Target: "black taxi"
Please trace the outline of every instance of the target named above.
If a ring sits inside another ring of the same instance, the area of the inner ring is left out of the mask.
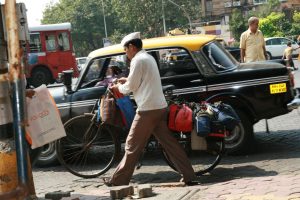
[[[245,152],[251,148],[251,143],[254,137],[253,130],[253,125],[261,119],[267,119],[288,113],[293,108],[288,105],[294,98],[293,80],[289,70],[284,66],[278,63],[263,61],[265,62],[241,63],[237,62],[231,54],[217,41],[215,36],[205,35],[184,35],[180,36],[172,36],[147,39],[143,40],[143,48],[154,57],[157,62],[161,77],[162,85],[174,85],[173,95],[179,95],[189,101],[199,102],[202,101],[222,101],[231,105],[237,112],[241,120],[240,124],[226,139],[226,147],[230,153],[240,153]],[[106,91],[106,86],[99,84],[106,78],[108,66],[112,65],[116,65],[123,70],[125,75],[128,70],[128,65],[123,47],[119,44],[93,51],[89,54],[84,71],[82,71],[76,83],[70,83],[64,86],[49,88],[49,89],[55,100],[63,121],[86,112],[90,112],[97,99]],[[45,153],[43,158],[47,160]]]

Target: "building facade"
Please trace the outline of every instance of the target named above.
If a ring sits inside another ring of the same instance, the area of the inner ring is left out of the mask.
[[[258,9],[262,5],[268,2],[268,0],[201,0],[201,17],[202,19],[197,22],[193,23],[194,28],[196,33],[209,34],[213,34],[223,38],[227,41],[232,40],[229,29],[229,22],[230,16],[234,8],[235,9],[241,9],[246,16],[249,11],[254,11]],[[296,10],[300,11],[300,0],[280,0],[280,7],[279,9],[283,12],[285,12],[287,17],[291,18],[292,11]]]
[[[264,4],[268,2],[268,0],[200,0],[201,2],[201,6],[202,12],[201,10],[202,21],[208,22],[211,21],[219,21],[224,24],[228,24],[231,13],[234,8],[241,9],[245,14],[249,11],[259,9],[259,6]],[[279,0],[281,5],[280,4],[280,9],[284,11],[287,11],[300,10],[300,0]]]

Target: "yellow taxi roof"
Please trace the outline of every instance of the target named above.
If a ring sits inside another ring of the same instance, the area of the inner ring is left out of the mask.
[[[199,49],[200,47],[216,38],[216,36],[212,35],[203,35],[197,34],[199,35],[188,35],[170,36],[147,39],[143,39],[143,49],[151,49],[165,47],[181,47],[185,48],[190,51],[200,50]],[[116,44],[118,45],[114,45],[102,48],[96,50],[91,52],[88,57],[93,58],[97,57],[110,55],[123,53],[124,51],[123,46],[120,44]]]

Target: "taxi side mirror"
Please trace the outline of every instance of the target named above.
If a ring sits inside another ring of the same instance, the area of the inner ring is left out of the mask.
[[[67,90],[67,93],[71,93],[72,91],[72,84],[73,70],[65,70],[64,72],[63,70],[63,74],[62,79],[63,79],[63,83],[65,86]]]

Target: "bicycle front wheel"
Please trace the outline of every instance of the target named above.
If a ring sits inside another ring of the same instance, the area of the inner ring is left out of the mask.
[[[56,142],[56,148],[58,159],[63,166],[65,166],[68,171],[77,176],[85,178],[93,178],[99,176],[107,171],[112,166],[118,155],[120,151],[120,144],[119,146],[115,135],[107,125],[101,125],[95,122],[93,114],[85,114],[73,118],[66,122],[64,125],[66,133],[66,137],[62,138]]]
[[[191,150],[190,140],[180,141],[180,142],[185,150],[191,162],[191,163],[196,175],[199,176],[207,173],[214,169],[220,162],[225,149],[225,146],[224,139],[209,138],[205,138],[206,147],[201,150]],[[167,163],[173,170],[177,171],[176,167],[175,166],[164,150],[163,151],[163,155]]]

